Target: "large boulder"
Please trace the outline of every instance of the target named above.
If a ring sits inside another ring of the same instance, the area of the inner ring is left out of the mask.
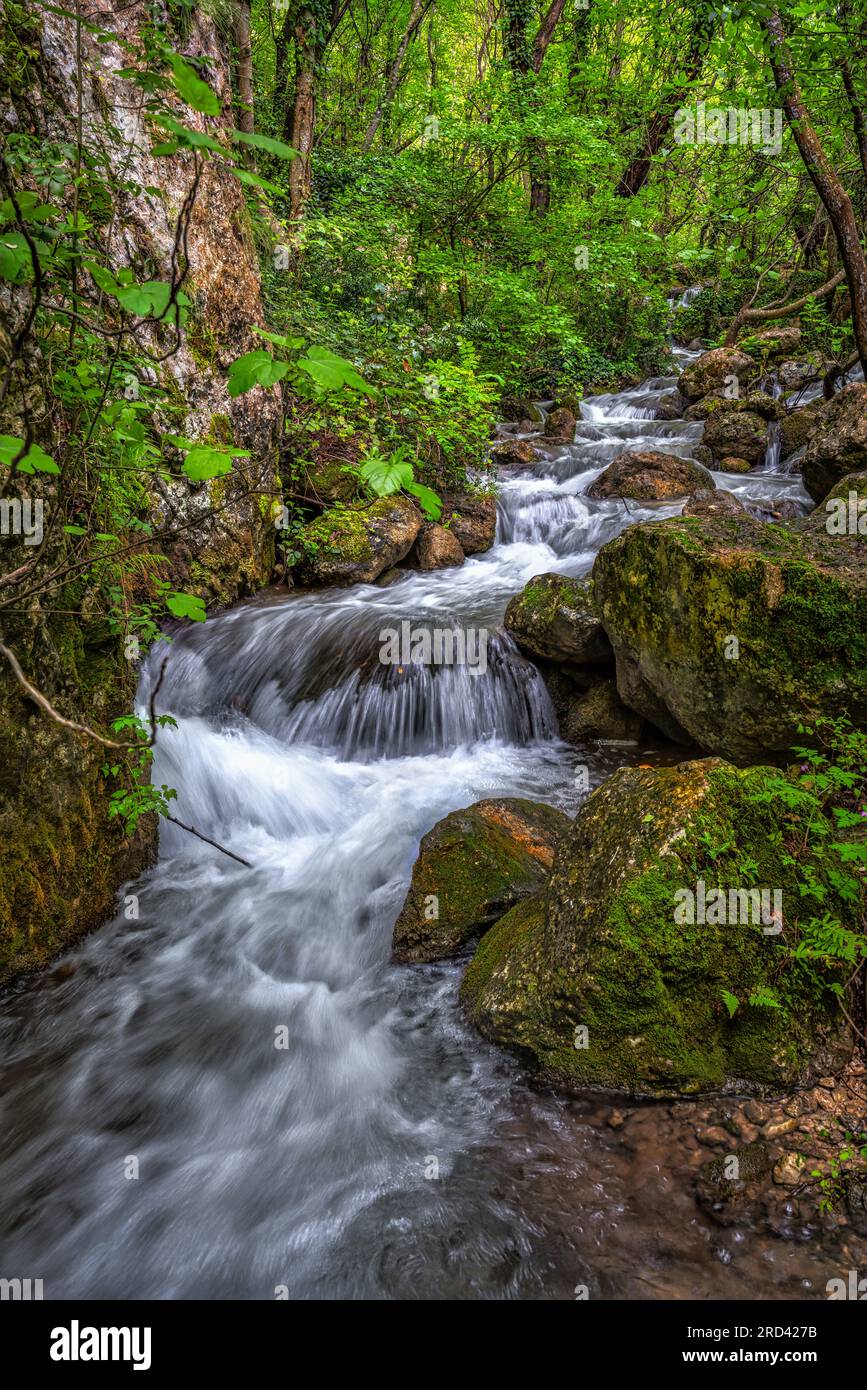
[[[459,566],[464,563],[465,555],[458,539],[453,530],[437,524],[424,524],[418,537],[413,554],[416,563],[420,569],[427,571]]]
[[[576,417],[572,410],[564,406],[559,406],[552,409],[545,420],[544,435],[547,441],[554,443],[570,443],[574,441],[576,424]]]
[[[809,442],[819,423],[826,403],[821,397],[801,408],[796,409],[784,415],[780,422],[781,458],[785,460]]]
[[[429,961],[456,954],[469,939],[483,931],[519,901],[538,890],[550,873],[556,844],[571,823],[567,815],[551,807],[519,798],[488,799],[444,817],[422,840],[408,893],[395,926],[393,943],[395,959],[405,962]]]
[[[735,410],[712,413],[706,421],[703,442],[711,451],[715,461],[731,456],[754,463],[762,459],[767,448],[768,432],[766,420],[752,410]]]
[[[749,411],[767,420],[777,420],[784,412],[785,408],[774,398],[760,391],[754,391],[744,396],[729,396],[717,392],[713,392],[690,405],[685,413],[685,418],[691,422],[706,420],[712,415],[734,412]]]
[[[800,346],[802,335],[800,324],[796,322],[785,326],[771,326],[743,338],[739,347],[764,362],[775,361],[791,356]]]
[[[473,1021],[489,1040],[521,1048],[536,1060],[545,1080],[573,1089],[593,1085],[637,1095],[673,1095],[725,1089],[772,1092],[839,1070],[852,1050],[844,1019],[831,991],[815,990],[809,971],[793,968],[788,952],[815,907],[798,892],[801,870],[781,846],[780,804],[763,798],[775,770],[762,767],[740,770],[720,760],[710,759],[659,769],[621,768],[587,799],[559,848],[547,890],[516,906],[484,937],[464,977],[461,995]],[[847,921],[846,908],[830,893],[829,900]],[[738,1002],[732,1013],[722,1000],[724,991]],[[755,885],[757,898],[737,895]]]
[[[504,620],[505,626],[521,650],[531,657],[558,662],[570,662],[580,665],[606,663],[612,661],[612,649],[599,619],[593,610],[591,590],[588,581],[557,574],[543,574],[531,579],[522,592],[509,601]]]
[[[853,383],[844,387],[822,410],[802,462],[802,475],[806,489],[817,503],[821,501],[836,483],[849,473],[867,468],[867,384]]]
[[[540,455],[532,443],[527,438],[507,438],[493,445],[491,449],[492,456],[496,463],[508,466],[519,466],[528,465],[538,461]]]
[[[848,714],[857,723],[867,722],[867,544],[862,536],[828,534],[824,513],[816,524],[793,529],[765,525],[748,515],[704,515],[635,524],[601,549],[593,571],[594,602],[616,653],[618,686],[623,700],[673,738],[678,727],[702,747],[738,762],[758,761],[771,751],[783,753],[798,741],[798,728],[814,716]]]
[[[422,526],[421,514],[409,498],[400,493],[354,508],[334,508],[307,525],[303,533],[306,554],[301,564],[301,576],[304,581],[324,585],[347,585],[364,582],[370,583],[408,554]]]
[[[760,369],[753,358],[740,349],[722,347],[706,352],[682,372],[678,380],[678,388],[681,394],[692,402],[713,392],[720,392],[732,386],[736,380],[740,387],[756,379]]]
[[[496,530],[496,499],[492,493],[479,491],[470,493],[449,493],[443,495],[442,521],[457,538],[465,556],[488,550],[494,542]]]
[[[701,466],[690,460],[674,455],[650,450],[620,453],[588,489],[587,495],[595,499],[623,497],[639,500],[663,500],[688,494],[697,488],[713,486],[713,481]]]

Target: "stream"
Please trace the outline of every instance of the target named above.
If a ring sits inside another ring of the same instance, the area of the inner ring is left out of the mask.
[[[444,814],[484,797],[518,794],[577,812],[582,797],[575,767],[586,764],[594,787],[621,762],[672,758],[661,745],[602,751],[562,744],[544,683],[500,628],[507,601],[535,574],[586,574],[601,546],[633,521],[676,514],[682,505],[589,500],[586,488],[623,447],[691,454],[704,426],[651,418],[674,376],[584,402],[574,444],[545,447],[537,464],[501,470],[497,544],[459,569],[406,574],[387,586],[296,593],[275,589],[175,636],[158,703],[180,722],[160,735],[153,780],[178,788],[177,815],[253,863],[249,870],[171,825],[162,824],[159,865],[128,889],[125,908],[44,976],[23,983],[1,1001],[0,1273],[44,1279],[46,1298],[318,1299],[559,1299],[586,1285],[591,1298],[820,1298],[838,1260],[823,1238],[783,1240],[741,1226],[719,1229],[696,1206],[689,1183],[690,1104],[639,1107],[641,1143],[625,1140],[611,1123],[612,1107],[598,1096],[567,1098],[536,1089],[522,1063],[490,1046],[466,1025],[456,997],[464,960],[404,968],[390,964],[391,934],[421,837]],[[490,630],[487,669],[381,665],[378,633],[404,621]],[[713,475],[741,499],[807,501],[798,475],[779,472],[774,457],[748,475]],[[146,705],[153,665],[143,672],[139,699]]]

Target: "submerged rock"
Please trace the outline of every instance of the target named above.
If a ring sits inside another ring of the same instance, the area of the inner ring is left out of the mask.
[[[594,1085],[639,1095],[672,1095],[731,1088],[773,1092],[842,1067],[852,1049],[843,1016],[830,989],[821,998],[803,971],[782,968],[787,950],[782,933],[765,932],[780,901],[787,933],[814,912],[798,890],[798,876],[778,847],[780,824],[776,807],[760,799],[774,770],[760,767],[741,770],[715,758],[662,769],[621,768],[585,802],[558,851],[548,888],[506,913],[484,938],[465,974],[461,994],[474,1023],[493,1041],[522,1048],[535,1058],[545,1079],[572,1089]],[[741,862],[755,862],[755,883],[767,888],[771,910],[762,922],[756,902],[728,893],[745,888]],[[749,1002],[761,989],[774,991],[779,1008]],[[732,1017],[722,1000],[723,990],[739,1001]],[[722,900],[726,924],[710,920],[719,916]]]
[[[422,526],[422,515],[407,496],[397,494],[378,500],[371,505],[355,508],[334,508],[308,524],[302,535],[310,551],[301,566],[302,578],[307,582],[325,585],[346,585],[365,582],[370,583],[408,554]]]
[[[554,808],[516,797],[481,801],[464,810],[453,812],[435,825],[422,840],[410,887],[394,929],[394,958],[404,962],[429,961],[456,954],[467,940],[488,927],[520,900],[538,889],[550,873],[557,841],[570,825],[569,817]]]
[[[592,574],[595,604],[615,651],[620,697],[673,738],[677,725],[703,748],[742,763],[759,760],[770,751],[785,752],[798,740],[798,727],[814,716],[848,714],[856,724],[867,722],[867,540],[852,534],[829,535],[825,512],[793,529],[763,524],[749,516],[686,516],[634,525],[601,549]]]
[[[839,481],[849,473],[867,468],[867,384],[853,383],[844,387],[821,411],[804,456],[801,469],[805,487],[815,501],[820,502]]]
[[[579,664],[593,664],[611,662],[613,655],[611,646],[600,621],[593,608],[591,589],[588,581],[555,574],[543,574],[531,579],[522,592],[511,600],[506,611],[504,625],[521,650],[533,657],[559,662],[567,661]]]
[[[662,500],[713,486],[713,481],[700,465],[675,455],[654,451],[621,452],[589,488],[586,495],[595,499],[626,497],[638,500]]]

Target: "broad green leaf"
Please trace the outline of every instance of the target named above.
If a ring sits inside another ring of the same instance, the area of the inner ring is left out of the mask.
[[[238,141],[287,160],[291,160],[297,157],[297,151],[282,141],[270,136],[259,133],[250,133],[232,129],[230,133],[233,140]]]
[[[191,65],[178,55],[173,55],[172,66],[174,83],[183,100],[196,111],[213,116],[219,115],[221,108],[219,100],[210,86],[202,79]]]
[[[235,360],[229,368],[228,387],[230,396],[236,397],[258,385],[269,387],[281,380],[288,371],[288,363],[274,359],[271,355],[263,350],[255,350]]]
[[[183,592],[173,591],[166,596],[166,606],[175,617],[182,618],[188,618],[194,621],[205,621],[206,616],[204,602],[200,597]]]
[[[56,462],[36,444],[31,444],[26,454],[22,457],[17,466],[18,471],[29,474],[39,471],[51,474],[59,474],[60,470]],[[13,460],[24,446],[24,440],[15,436],[0,435],[0,465],[10,466]]]
[[[249,451],[240,449],[236,450],[219,449],[206,445],[193,447],[187,455],[182,466],[183,472],[193,481],[203,481],[231,472],[234,455],[247,455]]]
[[[442,512],[442,501],[436,492],[422,484],[414,482],[405,485],[406,490],[418,498],[424,514],[434,521],[438,521]]]

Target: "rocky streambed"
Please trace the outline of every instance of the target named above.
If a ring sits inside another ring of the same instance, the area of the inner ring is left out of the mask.
[[[705,423],[671,394],[703,402],[734,373],[681,352],[687,372],[612,395],[517,420],[502,431],[496,543],[483,550],[478,525],[464,530],[466,562],[441,565],[442,537],[430,537],[418,570],[400,569],[423,526],[402,504],[342,549],[338,523],[319,521],[321,579],[353,587],[270,592],[176,638],[158,698],[180,727],[159,741],[155,779],[179,787],[178,815],[251,861],[249,870],[167,825],[157,868],[128,888],[122,912],[44,978],[21,986],[4,1011],[0,1220],[10,1264],[45,1280],[47,1296],[304,1298],[826,1297],[826,1283],[867,1259],[860,1188],[823,1215],[820,1171],[864,1112],[864,1074],[841,1016],[805,1003],[796,1027],[758,1009],[732,1022],[719,994],[765,988],[775,916],[725,933],[706,918],[675,932],[670,903],[679,884],[706,877],[733,836],[767,880],[770,842],[754,748],[787,748],[799,672],[813,701],[858,704],[863,676],[863,539],[849,537],[832,553],[809,514],[811,498],[768,427],[763,456],[713,455]],[[381,662],[382,633],[407,625],[489,633],[485,663]],[[806,453],[827,467],[831,449],[819,414]],[[830,423],[847,463],[859,462],[857,427],[842,439],[836,414]],[[732,635],[741,643],[737,661],[717,647]]]

